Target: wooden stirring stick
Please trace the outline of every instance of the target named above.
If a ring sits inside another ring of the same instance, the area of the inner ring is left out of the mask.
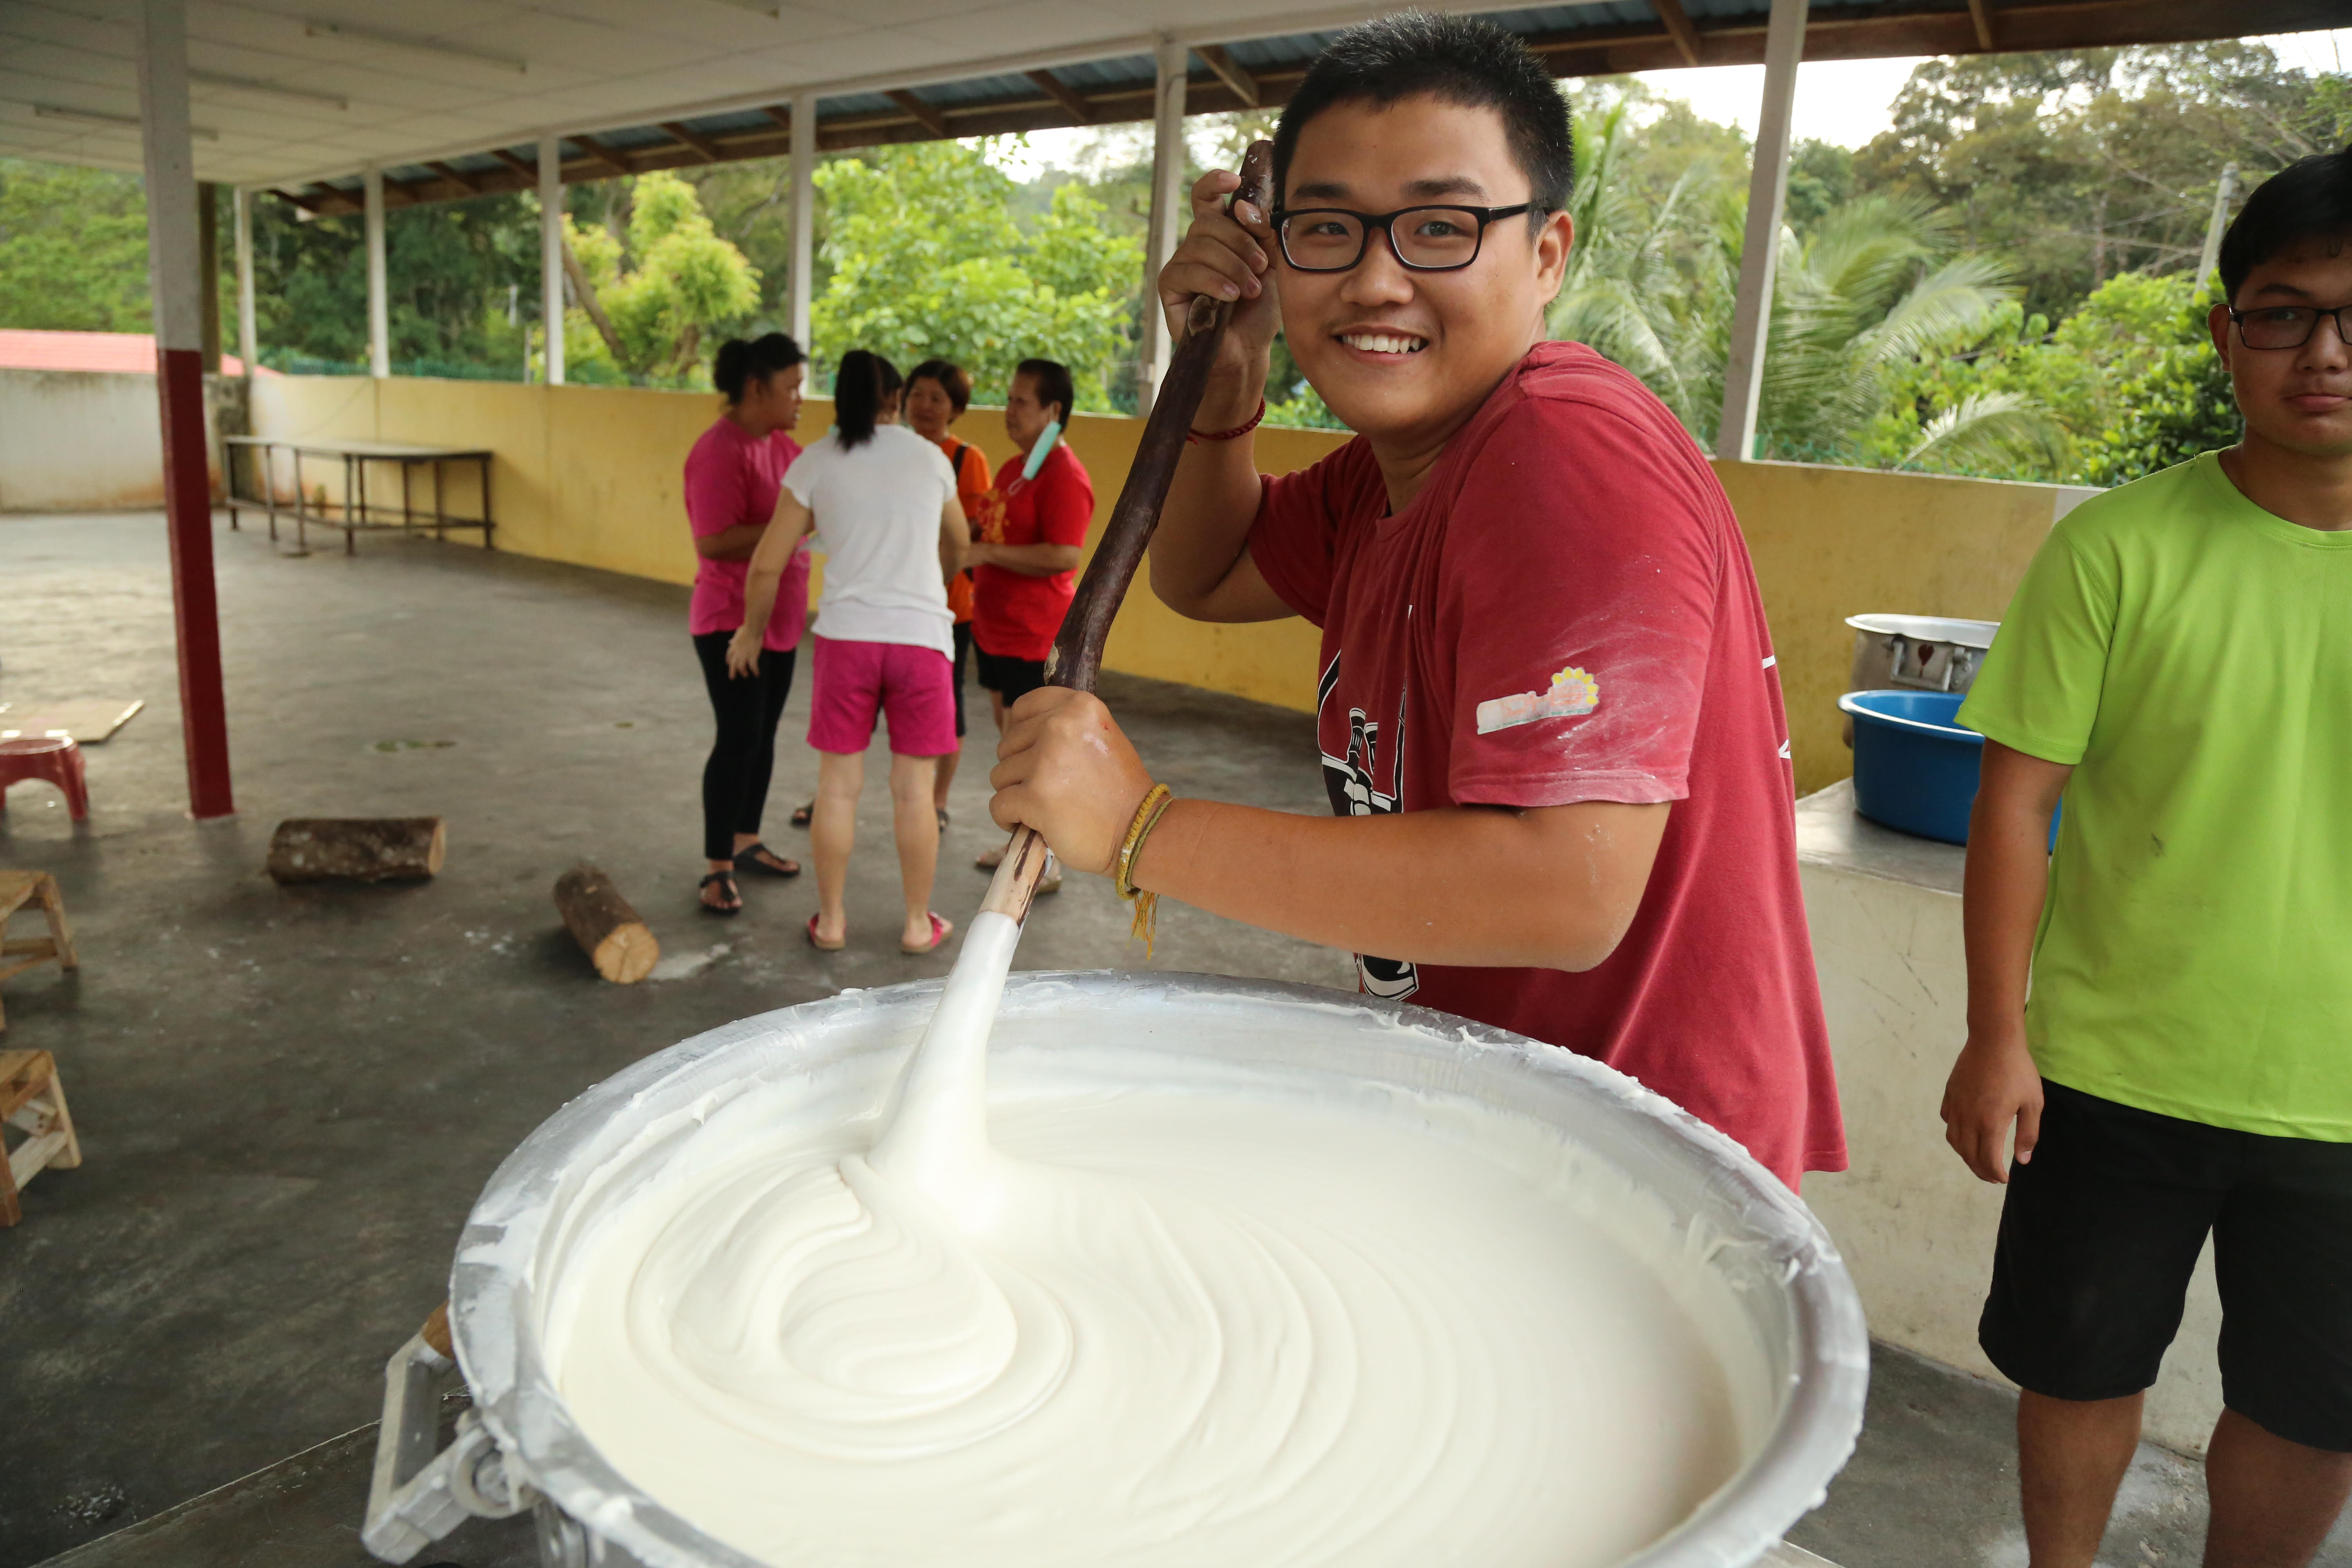
[[[1192,299],[1182,341],[1174,350],[1119,496],[1045,661],[1045,683],[1080,691],[1093,691],[1110,626],[1145,553],[1200,405],[1233,304],[1203,295]],[[1014,830],[981,907],[982,911],[1003,913],[1019,923],[1024,921],[1047,859],[1046,844],[1035,831],[1024,825]],[[1231,203],[1245,201],[1266,212],[1272,179],[1272,143],[1261,140],[1248,148]]]

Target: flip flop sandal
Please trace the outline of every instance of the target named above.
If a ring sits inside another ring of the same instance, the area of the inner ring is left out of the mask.
[[[938,824],[940,830],[944,831],[950,825],[950,814],[945,807],[935,808]]]
[[[923,955],[936,951],[955,930],[953,923],[933,912],[928,912],[932,940],[926,945],[908,944],[902,942],[901,951],[909,955]]]
[[[795,808],[792,813],[790,818],[790,826],[804,828],[811,825],[814,803],[812,801]]]
[[[779,879],[790,879],[800,875],[803,867],[760,843],[756,842],[735,852],[734,864],[737,871],[751,871]],[[761,858],[763,855],[772,857],[782,865],[772,865]]]
[[[843,950],[846,945],[845,930],[842,940],[827,942],[820,939],[817,933],[819,916],[814,914],[808,918],[805,930],[808,941],[813,947],[822,952],[835,952]]]
[[[718,883],[722,885],[723,896],[733,902],[726,904],[715,904],[698,899],[698,907],[707,914],[723,917],[731,917],[740,914],[743,907],[732,872],[718,871],[705,876],[698,884],[698,890]]]

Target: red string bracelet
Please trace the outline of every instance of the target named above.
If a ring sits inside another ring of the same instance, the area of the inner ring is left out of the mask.
[[[1206,433],[1195,430],[1188,431],[1188,444],[1212,443],[1228,441],[1247,434],[1256,428],[1265,416],[1267,405],[1262,395],[1256,411],[1251,418],[1241,426],[1223,431]]]

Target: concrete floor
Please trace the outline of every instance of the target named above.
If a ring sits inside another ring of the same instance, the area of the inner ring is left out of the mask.
[[[200,826],[186,819],[164,536],[154,516],[0,519],[0,702],[142,696],[149,709],[89,757],[94,815],[78,828],[45,786],[19,786],[0,820],[0,864],[57,872],[84,957],[79,976],[39,971],[8,982],[6,1045],[56,1051],[81,1128],[87,1163],[29,1186],[23,1226],[0,1234],[0,1400],[12,1436],[0,1499],[0,1568],[71,1554],[72,1563],[319,1568],[363,1562],[355,1535],[383,1360],[439,1300],[462,1216],[496,1163],[565,1099],[646,1052],[732,1018],[856,987],[944,973],[952,953],[910,960],[895,950],[896,874],[878,767],[872,769],[851,893],[852,948],[819,956],[802,939],[813,888],[751,879],[739,920],[697,914],[697,786],[709,724],[685,627],[683,589],[398,538],[292,559],[251,532],[216,531],[239,816]],[[1880,1358],[1864,1446],[1829,1499],[1790,1538],[1848,1568],[2021,1565],[2004,1393],[1898,1353]],[[1176,687],[1106,677],[1105,689],[1155,769],[1179,791],[1322,811],[1306,718]],[[260,871],[270,827],[286,816],[431,814],[448,819],[448,865],[428,886],[279,889]],[[600,984],[556,920],[548,889],[583,857],[610,870],[666,944],[656,980],[627,989]],[[1349,985],[1344,958],[1171,906],[1154,966]],[[2202,1521],[2192,1468],[2152,1449],[2136,1471],[2105,1562],[2190,1563]],[[1033,967],[1132,966],[1124,909],[1098,880],[1076,878],[1033,915],[1020,961]],[[962,921],[985,885],[969,857],[992,842],[981,766],[959,780],[936,907]],[[796,847],[782,816],[811,786],[803,686],[782,730],[771,837]],[[443,1553],[477,1568],[529,1560],[520,1532],[473,1525]]]

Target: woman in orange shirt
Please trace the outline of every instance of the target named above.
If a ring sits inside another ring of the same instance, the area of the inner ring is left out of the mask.
[[[939,358],[919,363],[908,375],[904,405],[906,422],[919,434],[940,446],[956,475],[960,500],[976,540],[982,538],[999,503],[985,455],[976,447],[956,438],[950,427],[969,407],[971,385],[969,374],[958,365]],[[975,594],[971,572],[961,572],[949,585],[949,603],[955,618],[953,632],[953,687],[956,736],[965,735],[964,679],[971,647]],[[961,751],[941,757],[936,772],[935,805],[941,828],[947,826],[949,792]]]

